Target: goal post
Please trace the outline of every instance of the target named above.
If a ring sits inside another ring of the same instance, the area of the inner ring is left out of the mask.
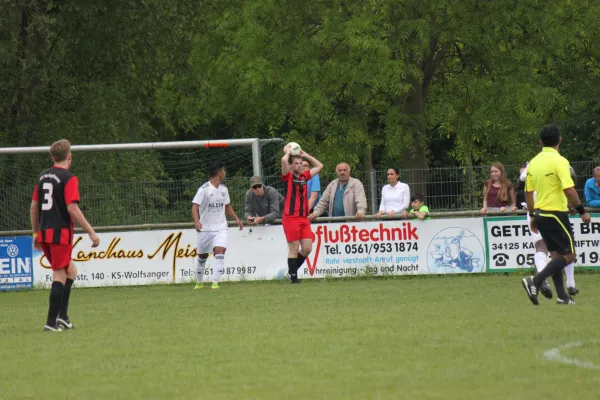
[[[281,189],[280,162],[284,140],[277,138],[267,139],[249,138],[245,139],[204,140],[188,141],[81,145],[73,144],[71,149],[74,157],[72,171],[79,177],[82,193],[81,207],[89,221],[96,227],[104,226],[152,224],[182,223],[190,219],[191,200],[199,187],[209,179],[206,167],[215,162],[221,162],[227,169],[226,185],[229,189],[232,205],[238,215],[243,214],[243,204],[250,177],[254,175],[262,177],[265,184]],[[29,210],[33,188],[40,172],[52,165],[48,146],[0,148],[0,237],[5,233],[29,229]]]

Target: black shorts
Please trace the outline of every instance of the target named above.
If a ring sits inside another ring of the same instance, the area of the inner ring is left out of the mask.
[[[554,251],[560,254],[575,253],[574,242],[574,236],[567,212],[563,212],[535,210],[535,221],[546,246],[550,252]]]

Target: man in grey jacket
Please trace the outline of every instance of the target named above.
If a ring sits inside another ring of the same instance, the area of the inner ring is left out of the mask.
[[[327,210],[330,216],[354,216],[359,220],[363,220],[367,209],[367,202],[363,184],[360,180],[350,177],[350,165],[344,162],[336,165],[336,172],[338,179],[333,180],[327,187],[312,214],[309,215],[309,221],[321,215]]]
[[[244,215],[246,220],[251,224],[270,223],[276,219],[281,218],[281,212],[283,208],[284,197],[274,187],[265,186],[259,176],[255,176],[250,179],[250,188],[246,194],[244,205],[245,210]]]

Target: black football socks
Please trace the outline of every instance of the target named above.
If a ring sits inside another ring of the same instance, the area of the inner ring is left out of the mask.
[[[302,255],[303,254],[298,253],[297,260],[297,270],[301,269],[300,268],[303,264],[306,258]]]
[[[562,273],[562,271],[567,264],[562,255],[554,258],[545,266],[543,270],[537,273],[533,278],[533,282],[535,286],[539,288],[544,281],[549,277],[554,275],[556,273]],[[559,295],[558,291],[556,295]]]
[[[293,282],[297,280],[298,263],[298,259],[296,258],[288,258],[288,275],[289,273],[291,281]]]
[[[59,315],[62,319],[67,320],[68,318],[68,309],[69,301],[71,290],[71,288],[74,282],[74,280],[70,279],[67,278],[64,287],[62,295],[62,301],[59,313]]]
[[[57,281],[53,281],[50,292],[49,303],[49,309],[48,314],[47,321],[46,325],[53,327],[56,325],[56,320],[58,316],[61,307],[63,296],[64,287],[63,283]]]

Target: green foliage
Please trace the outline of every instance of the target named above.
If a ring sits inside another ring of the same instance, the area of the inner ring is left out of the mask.
[[[320,158],[330,170],[343,159],[356,169],[383,168],[391,165],[409,169],[456,164],[472,175],[474,167],[498,161],[513,165],[531,157],[538,149],[537,133],[541,124],[560,122],[566,139],[561,151],[572,160],[599,159],[600,145],[599,115],[600,53],[598,49],[600,3],[591,0],[544,2],[538,0],[510,1],[403,0],[280,2],[266,0],[198,2],[194,0],[170,1],[77,1],[6,0],[0,18],[0,146],[46,145],[63,136],[76,144],[248,137],[281,137],[300,142],[306,150]],[[111,176],[118,182],[146,181],[150,183],[170,178],[158,157],[149,153],[124,160],[109,154]],[[76,167],[91,185],[103,179],[92,157]],[[149,201],[159,209],[168,203],[167,191],[156,189]],[[0,171],[0,179],[7,184],[7,173]],[[26,162],[12,168],[34,168]]]

